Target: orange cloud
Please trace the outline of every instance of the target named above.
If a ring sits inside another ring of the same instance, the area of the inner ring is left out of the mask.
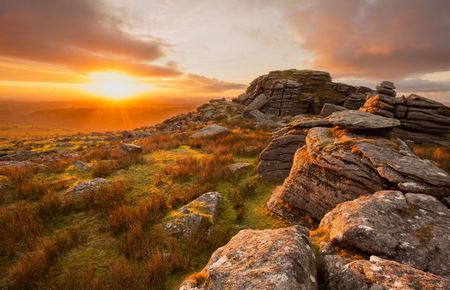
[[[300,1],[290,0],[285,6],[288,20],[303,48],[313,53],[314,57],[314,65],[318,68],[330,70],[339,76],[380,77],[398,78],[432,72],[450,70],[450,23],[449,19],[450,1],[444,0],[423,1],[419,0],[356,0],[340,1],[328,0]]]
[[[77,71],[104,70],[118,69],[127,71],[128,73],[143,76],[172,76],[181,74],[175,65],[166,66],[152,63],[164,55],[163,51],[165,44],[156,39],[143,39],[132,36],[121,29],[122,21],[103,6],[101,1],[81,0],[38,0],[3,0],[0,4],[0,56],[57,64]]]

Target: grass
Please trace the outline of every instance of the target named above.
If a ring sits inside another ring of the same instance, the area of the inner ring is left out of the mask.
[[[450,174],[450,146],[444,147],[427,146],[419,145],[415,144],[413,148],[413,153],[421,158],[435,161],[437,165],[443,169],[448,173]]]
[[[152,136],[141,141],[144,152],[136,155],[124,154],[119,149],[118,144],[101,142],[91,148],[78,150],[82,160],[93,169],[85,171],[73,166],[74,159],[55,162],[45,170],[26,167],[18,171],[2,172],[8,184],[7,203],[2,203],[0,209],[0,231],[9,234],[0,236],[0,269],[9,279],[1,279],[0,286],[9,285],[14,288],[77,289],[175,289],[185,276],[199,270],[205,265],[213,251],[224,244],[241,228],[259,228],[280,227],[286,225],[279,219],[270,215],[264,206],[277,182],[256,179],[251,169],[236,175],[231,174],[228,165],[234,162],[246,162],[255,163],[257,153],[266,145],[270,138],[266,131],[234,130],[230,135],[204,140],[189,140],[185,134]],[[207,191],[220,191],[223,196],[219,217],[206,236],[206,227],[187,240],[167,234],[163,229],[164,220],[175,210]],[[110,180],[110,184],[93,191],[76,196],[66,195],[66,190],[81,180],[87,180],[100,176]],[[68,231],[76,225],[81,238],[59,242],[59,236]],[[20,195],[15,192],[20,186],[29,187]],[[40,149],[49,147],[44,144]]]

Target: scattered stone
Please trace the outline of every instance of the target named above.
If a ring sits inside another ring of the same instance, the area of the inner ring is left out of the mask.
[[[390,118],[374,115],[369,113],[352,110],[346,110],[332,113],[331,115],[326,118],[329,121],[334,125],[344,128],[356,130],[379,129],[383,129],[392,128],[400,125],[400,121]]]
[[[450,195],[450,176],[443,170],[439,168],[431,160],[423,160],[414,155],[405,143],[399,139],[390,139],[378,133],[373,134],[350,131],[344,129],[315,127],[310,129],[306,139],[306,145],[296,152],[290,174],[283,184],[283,190],[277,192],[268,205],[269,209],[276,208],[274,204],[288,205],[292,209],[307,211],[319,219],[338,204],[345,201],[352,200],[362,195],[368,195],[384,189],[394,189],[409,192],[422,193],[444,198]],[[283,212],[275,212],[283,217]]]
[[[185,238],[189,238],[199,230],[202,225],[209,228],[215,221],[218,215],[221,199],[221,194],[218,192],[209,192],[203,194],[191,202],[177,210],[173,215],[170,221],[165,224],[165,230],[172,234],[182,234]]]
[[[214,125],[209,125],[203,128],[195,133],[191,135],[191,138],[203,138],[212,137],[220,135],[229,133],[231,131],[227,128],[223,127],[219,125],[213,124]]]
[[[423,194],[409,193],[405,194],[399,191],[379,191],[370,196],[361,197],[355,200],[342,203],[325,215],[320,224],[320,228],[328,233],[331,244],[347,248],[359,250],[372,255],[382,255],[388,258],[421,270],[450,278],[450,265],[447,260],[450,253],[450,210],[435,197]]]
[[[234,174],[241,172],[250,167],[252,167],[252,164],[247,162],[237,162],[239,163],[234,163],[229,165],[229,167],[230,171]]]
[[[412,267],[393,261],[386,260],[375,256],[370,256],[370,261],[364,260],[348,261],[337,256],[331,255],[323,257],[323,263],[327,289],[354,290],[382,290],[386,289],[397,290],[415,289],[419,290],[446,290],[450,289],[450,285],[449,281],[443,277],[429,273],[421,271]]]
[[[67,194],[77,195],[83,193],[99,189],[99,188],[110,183],[111,182],[103,178],[95,178],[93,179],[88,181],[84,181],[80,182],[68,191]]]
[[[342,106],[326,103],[325,103],[320,113],[322,116],[326,117],[330,115],[335,112],[341,111],[348,110],[347,108]]]
[[[143,150],[141,146],[134,144],[129,144],[125,143],[120,145],[121,150],[126,153],[142,153]]]
[[[88,171],[92,168],[91,167],[87,165],[87,164],[80,160],[78,160],[74,162],[74,166],[79,170],[84,171]]]
[[[263,230],[242,230],[236,235],[224,246],[215,251],[207,265],[202,271],[206,276],[205,281],[197,281],[187,280],[179,288],[183,290],[204,289],[296,289],[314,290],[318,289],[316,273],[315,259],[308,236],[307,230],[299,226],[286,228]]]

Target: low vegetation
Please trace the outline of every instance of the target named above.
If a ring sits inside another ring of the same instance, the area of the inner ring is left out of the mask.
[[[242,224],[253,228],[285,225],[262,209],[275,183],[260,182],[251,170],[233,174],[228,166],[234,162],[244,161],[253,163],[258,153],[270,141],[270,135],[267,131],[234,130],[230,134],[207,139],[190,139],[187,134],[161,134],[142,139],[138,143],[143,149],[143,153],[124,153],[118,144],[101,143],[87,149],[77,145],[80,159],[89,169],[79,169],[74,166],[76,159],[70,158],[50,162],[44,167],[26,165],[12,169],[0,169],[0,174],[5,176],[8,186],[0,202],[0,272],[0,288],[21,289],[175,289],[182,278],[202,268],[212,252],[226,243]],[[218,222],[208,230],[201,228],[189,238],[168,233],[164,229],[165,220],[172,212],[208,191],[220,191],[223,197]],[[109,183],[78,194],[66,194],[67,190],[79,182],[99,177],[108,179]]]
[[[432,146],[414,145],[413,150],[414,154],[422,158],[432,160],[436,162],[439,167],[443,168],[446,172],[450,174],[450,147],[436,147]]]

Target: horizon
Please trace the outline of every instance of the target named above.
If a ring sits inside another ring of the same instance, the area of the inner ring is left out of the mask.
[[[416,93],[446,103],[450,102],[450,27],[446,13],[450,8],[450,3],[442,0],[426,3],[422,1],[349,1],[344,4],[337,4],[330,1],[247,1],[201,1],[194,4],[188,1],[131,1],[117,0],[91,1],[56,1],[6,0],[0,6],[0,100],[45,101],[83,101],[152,100],[178,98],[194,98],[237,97],[254,78],[270,71],[294,68],[328,71],[336,82],[373,87],[382,80],[391,80],[396,83],[399,93]],[[385,20],[382,26],[377,21],[381,16]]]

